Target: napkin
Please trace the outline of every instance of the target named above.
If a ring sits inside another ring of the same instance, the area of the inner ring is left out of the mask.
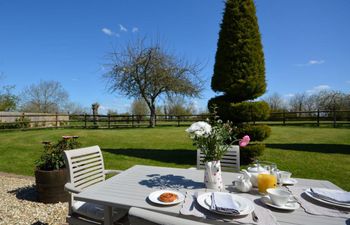
[[[239,204],[232,198],[231,194],[227,193],[219,192],[213,192],[211,196],[211,201],[212,199],[211,205],[211,209],[216,211],[228,214],[239,214]]]
[[[339,190],[335,190],[322,188],[310,188],[310,190],[320,198],[327,200],[331,200],[342,203],[350,204],[350,192],[343,191]]]

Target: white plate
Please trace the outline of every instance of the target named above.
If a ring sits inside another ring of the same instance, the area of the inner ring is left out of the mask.
[[[278,209],[287,210],[295,210],[299,208],[301,206],[296,202],[289,202],[282,206],[280,206],[273,204],[269,196],[265,196],[260,199],[261,201],[262,202],[267,205]]]
[[[293,185],[298,183],[296,179],[292,178],[287,179],[289,180],[285,180],[279,184],[286,185]]]
[[[185,197],[182,193],[176,191],[170,190],[160,190],[158,191],[152,192],[148,197],[149,200],[154,203],[162,205],[174,205],[179,203],[183,201]],[[176,200],[172,202],[163,202],[159,200],[159,196],[166,192],[176,194],[178,196],[177,200]]]
[[[218,214],[234,216],[238,216],[247,215],[251,213],[254,209],[254,207],[253,203],[249,200],[245,198],[238,196],[234,194],[231,194],[231,197],[237,202],[240,207],[239,212],[241,213],[237,215],[235,215],[229,214],[212,210],[211,211],[210,205],[211,207],[211,198],[212,192],[207,192],[203,194],[202,194],[197,197],[197,201],[200,206],[212,212],[214,212]]]
[[[334,202],[333,201],[329,201],[319,198],[309,189],[308,189],[304,191],[304,193],[313,199],[323,203],[325,203],[329,205],[345,208],[350,209],[350,205],[343,204]]]

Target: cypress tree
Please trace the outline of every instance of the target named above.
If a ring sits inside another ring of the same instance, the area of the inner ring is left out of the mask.
[[[266,90],[264,57],[259,29],[256,14],[255,6],[253,0],[227,0],[220,31],[215,60],[214,71],[211,84],[212,89],[217,92],[222,92],[233,102],[239,102],[247,100],[252,100],[262,95]]]
[[[253,127],[248,125],[244,125],[244,122],[267,119],[269,112],[269,108],[266,102],[251,101],[262,95],[266,91],[265,70],[264,56],[254,2],[253,0],[226,0],[222,23],[217,46],[217,50],[215,58],[214,73],[211,82],[211,86],[214,91],[223,95],[212,98],[208,103],[209,111],[213,109],[214,104],[217,108],[217,112],[221,119],[232,121],[238,128],[238,134],[248,133],[253,141],[261,141],[269,135],[270,130],[267,126]],[[241,155],[245,159],[243,163],[248,163],[246,162],[262,153],[264,145],[250,145],[247,150],[241,152],[249,155]]]

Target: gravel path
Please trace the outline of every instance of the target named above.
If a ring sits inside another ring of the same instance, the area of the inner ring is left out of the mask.
[[[30,177],[19,176],[0,173],[0,225],[61,225],[65,223],[65,218],[67,214],[68,205],[67,203],[47,204],[40,203],[36,201],[37,194],[34,185],[34,178]]]

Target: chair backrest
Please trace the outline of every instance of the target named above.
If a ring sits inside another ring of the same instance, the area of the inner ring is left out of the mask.
[[[70,182],[75,188],[83,189],[90,186],[105,180],[104,168],[104,164],[102,154],[99,146],[93,146],[91,147],[81,148],[72,150],[64,151],[65,161],[66,159],[66,165],[68,169]]]
[[[207,225],[207,223],[203,223],[191,220],[181,218],[164,214],[147,210],[139,208],[133,207],[131,207],[129,211],[129,219],[130,225]]]
[[[233,145],[229,147],[229,148],[225,155],[224,155],[220,161],[222,171],[229,171],[236,172],[240,171],[240,153],[239,146],[237,145]],[[204,160],[204,155],[198,148],[197,153],[197,169],[204,169],[205,166],[204,165],[203,158]]]

